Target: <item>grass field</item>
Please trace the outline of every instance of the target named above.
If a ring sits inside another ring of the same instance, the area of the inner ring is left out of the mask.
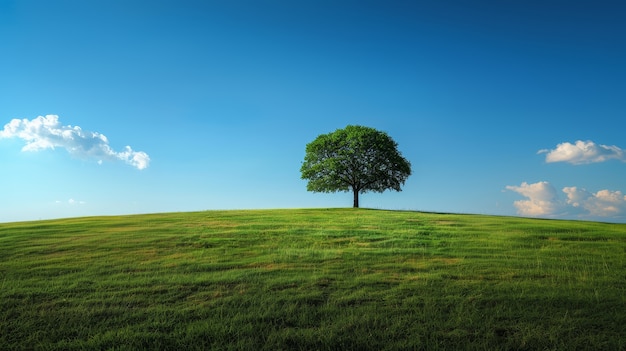
[[[0,350],[257,350],[626,350],[626,225],[602,223],[355,209],[289,210],[218,211],[72,219],[0,224]]]

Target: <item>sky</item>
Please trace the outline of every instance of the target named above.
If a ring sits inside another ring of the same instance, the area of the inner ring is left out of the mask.
[[[306,145],[320,135],[351,125],[365,125],[385,132],[398,143],[398,149],[412,165],[412,173],[400,191],[361,194],[361,207],[387,209],[626,222],[626,139],[623,134],[626,111],[626,3],[619,1],[460,1],[409,1],[153,0],[94,0],[90,1],[0,0],[0,222],[101,215],[232,209],[351,207],[351,193],[308,193],[300,172]]]

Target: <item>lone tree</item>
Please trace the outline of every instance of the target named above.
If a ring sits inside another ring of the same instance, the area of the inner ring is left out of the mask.
[[[359,208],[359,193],[364,193],[368,191],[382,192],[388,189],[399,191],[411,172],[410,164],[397,149],[397,143],[385,133],[369,127],[349,125],[345,128],[331,133],[319,135],[315,140],[306,145],[306,156],[301,168],[302,179],[308,179],[307,190],[314,192],[323,192],[352,191],[354,196],[353,207]]]

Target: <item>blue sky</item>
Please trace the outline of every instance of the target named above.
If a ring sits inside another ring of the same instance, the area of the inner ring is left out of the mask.
[[[0,0],[0,222],[79,216],[221,209],[351,207],[351,193],[308,193],[299,172],[306,144],[319,135],[356,123],[388,132],[414,169],[402,192],[368,193],[361,196],[361,207],[626,222],[626,142],[623,125],[626,114],[626,5],[618,1],[189,1],[72,1]]]

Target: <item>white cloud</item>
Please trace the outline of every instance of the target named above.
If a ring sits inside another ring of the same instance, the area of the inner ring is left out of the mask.
[[[518,214],[524,216],[543,217],[576,215],[589,218],[596,217],[620,217],[626,215],[626,196],[621,191],[601,190],[595,193],[592,193],[582,188],[574,187],[565,187],[561,190],[568,197],[564,202],[560,199],[557,191],[549,182],[543,181],[531,184],[524,182],[519,186],[506,186],[506,189],[513,191],[527,198],[527,200],[519,200],[514,202],[514,205],[517,209]]]
[[[37,151],[47,149],[64,148],[73,156],[98,159],[98,163],[101,163],[102,159],[121,160],[141,170],[149,166],[150,159],[147,153],[140,151],[134,151],[130,146],[126,146],[125,151],[117,152],[112,149],[106,136],[97,132],[86,131],[78,126],[62,125],[57,115],[38,116],[34,120],[22,119],[12,119],[0,132],[0,138],[7,138],[18,137],[27,142],[21,151]]]
[[[70,200],[64,201],[57,200],[54,202],[58,205],[61,205],[66,204],[71,206],[80,205],[84,205],[87,203],[84,201],[80,200],[76,200],[72,198],[68,199]]]
[[[592,216],[605,217],[614,217],[622,215],[626,212],[626,196],[620,191],[601,190],[595,193],[588,192],[587,190],[575,187],[566,187],[562,190],[568,195],[567,203],[573,207]]]
[[[150,160],[149,156],[144,152],[136,152],[132,150],[130,146],[126,146],[125,151],[117,153],[116,156],[120,159],[133,166],[141,170],[147,168],[149,164]]]
[[[543,181],[531,184],[524,182],[519,186],[506,186],[506,189],[516,192],[529,199],[515,201],[513,205],[517,208],[518,214],[525,216],[549,216],[554,215],[559,212],[562,206],[562,202],[560,201],[556,190],[549,182]]]
[[[538,151],[538,153],[546,153],[546,163],[561,162],[567,162],[575,165],[602,162],[612,159],[626,161],[626,156],[623,150],[616,146],[599,145],[591,141],[584,141],[578,140],[574,144],[567,142],[558,144],[556,148],[552,150],[543,149]]]

